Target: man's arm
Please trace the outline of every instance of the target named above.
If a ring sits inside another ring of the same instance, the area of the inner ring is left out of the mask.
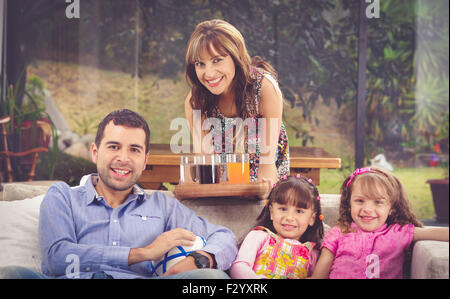
[[[132,248],[129,253],[128,262],[129,265],[144,261],[149,261],[158,260],[167,252],[173,248],[179,246],[192,246],[195,239],[195,235],[191,232],[187,230],[180,228],[175,228],[175,229],[165,232],[159,235],[152,243],[145,247],[139,248]]]
[[[194,258],[191,256],[186,257],[188,258],[183,259],[179,262],[172,266],[163,276],[168,276],[187,271],[192,270],[198,269],[198,267],[196,266]],[[199,250],[195,252],[197,252],[207,257],[208,257],[210,264],[209,268],[213,268],[214,262],[214,257],[210,253],[203,251]]]
[[[205,238],[206,244],[202,251],[209,254],[208,258],[213,258],[217,265],[217,269],[221,270],[225,270],[229,268],[237,255],[237,250],[236,239],[232,231],[227,228],[209,222],[202,218],[197,216],[195,212],[180,203],[177,199],[165,196],[161,192],[157,195],[165,197],[160,199],[163,204],[164,202],[164,209],[167,213],[167,217],[166,222],[168,231],[177,228],[183,228],[191,232],[195,235],[201,236]],[[192,262],[193,258],[188,259]],[[188,261],[183,262],[187,263]]]

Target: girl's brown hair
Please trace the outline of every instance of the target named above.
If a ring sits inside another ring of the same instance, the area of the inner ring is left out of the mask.
[[[320,216],[321,214],[321,207],[319,197],[319,193],[315,185],[303,177],[288,176],[285,180],[281,179],[271,191],[268,197],[268,201],[257,219],[256,226],[263,226],[276,233],[276,231],[270,218],[270,206],[274,203],[295,205],[296,207],[306,209],[311,208],[315,214],[315,220],[313,225],[308,227],[304,233],[300,238],[300,242],[316,242],[316,248],[320,248],[321,241],[324,233],[323,223]]]
[[[353,188],[356,184],[360,184],[362,190],[365,190],[369,198],[385,197],[390,201],[391,207],[391,212],[386,221],[387,225],[396,224],[413,224],[417,227],[423,227],[422,223],[416,219],[416,217],[412,211],[405,191],[401,183],[392,173],[380,168],[372,167],[370,171],[359,174],[355,176],[348,176],[344,181],[341,187],[341,194],[338,223],[344,233],[349,232],[351,223],[353,222],[351,215],[350,201]]]
[[[254,96],[254,79],[251,78],[250,71],[252,67],[262,68],[270,73],[276,78],[277,74],[270,64],[266,62],[257,56],[251,59],[247,51],[244,39],[240,32],[232,25],[222,20],[215,19],[202,22],[197,25],[188,42],[185,59],[186,65],[186,78],[191,88],[192,95],[190,101],[191,107],[202,111],[203,116],[210,117],[213,113],[217,100],[218,96],[213,94],[198,80],[195,69],[195,64],[198,60],[201,52],[206,51],[211,54],[213,49],[221,55],[230,55],[235,65],[235,76],[232,83],[234,89],[236,106],[240,117],[247,118],[249,109],[246,99],[250,98]]]

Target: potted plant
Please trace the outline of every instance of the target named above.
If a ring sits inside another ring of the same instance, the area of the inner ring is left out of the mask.
[[[43,94],[43,83],[37,76],[31,76],[26,85],[24,92],[25,96],[23,101],[18,101],[18,93],[14,87],[19,85],[23,77],[21,76],[16,84],[7,87],[3,85],[0,88],[0,117],[8,116],[10,120],[7,124],[7,128],[6,137],[9,151],[15,153],[24,153],[37,148],[47,148],[49,157],[49,179],[52,179],[54,169],[58,160],[57,145],[57,138],[56,130],[52,121],[45,109]],[[25,173],[20,165],[25,165],[25,168],[35,168],[35,159],[33,154],[20,156],[20,159],[10,155],[12,171],[12,179],[17,180],[22,180],[26,178]],[[4,166],[0,161],[0,173]],[[50,140],[52,140],[52,146],[50,146]],[[17,103],[21,103],[19,107]]]
[[[449,223],[449,166],[448,155],[449,133],[449,111],[443,118],[442,124],[439,128],[438,132],[440,141],[435,145],[434,150],[436,154],[440,154],[442,147],[447,153],[447,160],[439,159],[437,162],[439,166],[443,168],[444,174],[444,178],[438,179],[432,179],[427,181],[431,188],[434,207],[437,221],[442,222]]]

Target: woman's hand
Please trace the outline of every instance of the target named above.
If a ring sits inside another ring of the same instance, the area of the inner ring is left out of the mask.
[[[267,200],[270,193],[273,187],[272,179],[268,178],[262,178],[262,182],[267,183],[268,186],[267,191],[262,197],[263,200]]]
[[[273,186],[278,180],[277,170],[275,166],[275,164],[260,164],[260,167],[258,171],[258,181],[267,183],[268,185],[268,191],[262,196],[264,200],[266,200]]]

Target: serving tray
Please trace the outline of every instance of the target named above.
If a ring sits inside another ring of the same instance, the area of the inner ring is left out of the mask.
[[[180,200],[192,198],[203,198],[226,197],[242,197],[248,199],[261,200],[263,195],[267,192],[269,187],[267,183],[263,182],[257,182],[253,183],[237,183],[199,184],[185,183],[176,185],[176,186],[173,192],[176,198]]]

